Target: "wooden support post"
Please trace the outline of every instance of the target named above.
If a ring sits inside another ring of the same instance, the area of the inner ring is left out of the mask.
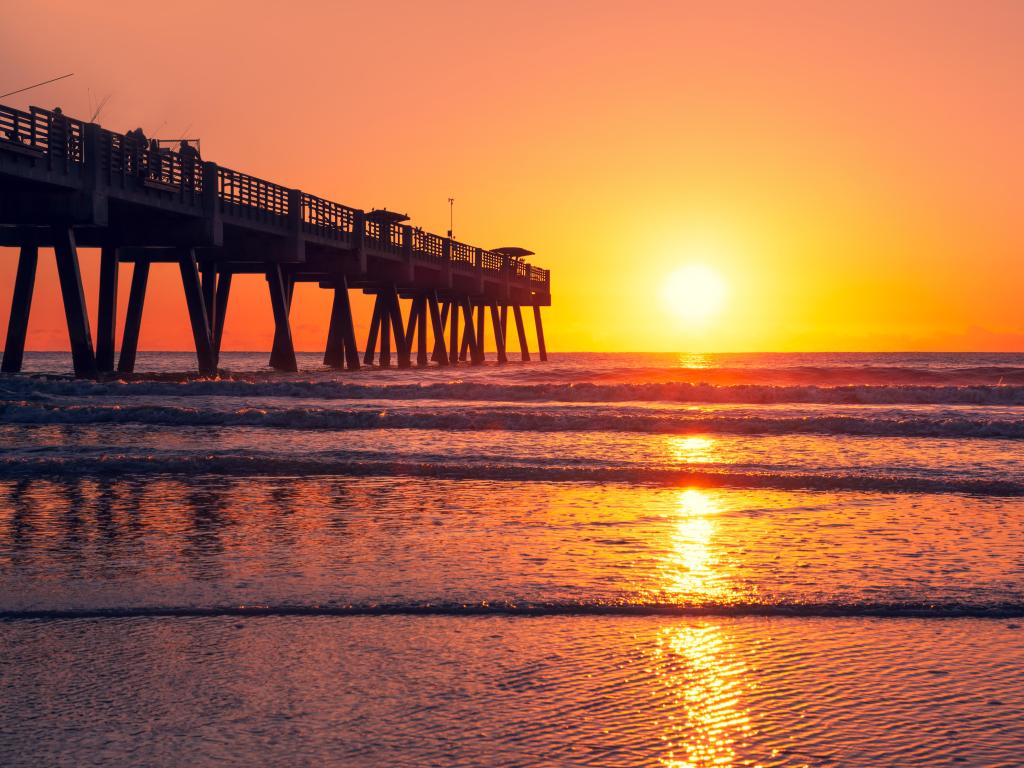
[[[485,332],[484,313],[485,309],[483,303],[476,306],[476,332],[475,337],[480,356],[483,357],[485,353]]]
[[[202,291],[208,318],[209,326],[212,334],[216,325],[216,297],[217,275],[217,268],[215,263],[211,261],[201,263]]]
[[[458,309],[454,300],[448,303],[450,307],[449,316],[449,343],[448,347],[449,355],[449,363],[452,365],[457,365],[459,358],[459,334]]]
[[[436,326],[434,329],[434,346],[432,356],[432,361],[439,362],[444,357],[446,366],[448,356],[445,349],[444,332],[447,323],[448,313],[448,305],[446,301],[438,312],[438,318],[440,326],[440,332]],[[429,299],[432,322],[434,318],[434,312],[438,309],[439,301],[435,291]]]
[[[473,320],[473,310],[469,299],[467,298],[462,300],[462,306],[465,323],[465,335],[468,339],[468,349],[470,362],[474,365],[480,365],[483,361],[483,354],[476,337]]]
[[[346,277],[341,277],[336,281],[328,337],[324,359],[324,365],[340,369],[346,362],[350,370],[357,370],[360,366],[358,353],[356,346],[353,321]]]
[[[18,373],[22,367],[25,343],[38,261],[38,248],[34,246],[21,246],[14,288],[9,322],[1,367],[3,373]]]
[[[226,315],[232,279],[232,274],[229,270],[220,274],[218,279],[215,300],[213,338],[214,350],[219,364],[219,358]]]
[[[459,358],[460,361],[466,361],[468,358],[469,346],[470,342],[469,333],[464,332],[463,335],[460,347]],[[469,318],[465,320],[467,330],[471,329],[473,324],[472,315],[470,314]]]
[[[411,303],[409,316],[405,331],[405,337],[409,345],[411,354],[412,341],[417,328],[418,318],[418,314],[417,307],[418,297],[414,297]]]
[[[381,308],[379,318],[379,331],[380,343],[379,366],[382,368],[389,368],[391,363],[391,335],[390,331],[391,313],[386,295],[381,294],[377,296],[381,304]]]
[[[180,271],[195,344],[199,371],[202,375],[211,375],[216,373],[217,363],[212,340],[210,326],[194,250],[189,248],[181,250],[178,255]]]
[[[275,323],[275,344],[280,344],[276,357],[272,354],[270,363],[275,369],[295,373],[298,369],[291,334],[288,313],[288,291],[286,279],[279,265],[275,264],[267,270],[267,277]]]
[[[403,325],[400,302],[396,287],[392,285],[388,291],[387,297],[390,310],[391,324],[394,336],[399,368],[407,368],[411,366],[410,344]]]
[[[444,337],[444,323],[442,319],[442,315],[439,309],[436,293],[428,296],[428,301],[434,337],[434,344],[433,359],[441,365],[446,366],[449,364],[448,356],[445,348]]]
[[[355,333],[354,323],[348,291],[347,278],[343,278],[341,289],[344,308],[344,322],[342,326],[342,332],[345,343],[345,352],[347,368],[351,370],[359,370],[360,364]]]
[[[520,305],[514,304],[512,307],[518,335],[521,353],[521,357],[522,361],[530,361],[530,355]]]
[[[294,352],[290,335],[290,322],[286,327],[276,326],[270,360],[271,367],[280,370],[291,371],[294,358]],[[293,279],[284,273],[277,266],[276,271],[282,273],[282,285],[284,290],[286,317],[290,312],[295,283]]]
[[[508,308],[508,304],[504,304],[501,306],[500,317],[500,321],[502,334],[507,343],[508,335],[507,330]]]
[[[378,293],[375,298],[372,317],[368,333],[368,337],[363,362],[367,365],[373,365],[380,324],[381,310],[381,295]]]
[[[138,346],[142,315],[150,267],[150,261],[140,258],[134,262],[129,296],[129,300],[118,365],[118,373],[131,373],[134,369]]]
[[[117,248],[110,246],[104,246],[101,251],[97,333],[96,348],[97,368],[99,372],[114,372],[118,277],[119,266]]]
[[[535,324],[538,341],[539,357],[541,361],[547,361],[547,355],[543,329],[540,307],[534,304],[533,310],[534,314]]]
[[[497,351],[497,360],[499,364],[507,363],[506,342],[504,334],[504,330],[501,324],[497,304],[493,302],[490,304],[491,319],[495,337],[495,343]]]
[[[323,362],[325,366],[336,368],[342,368],[344,363],[345,343],[341,330],[341,326],[343,322],[343,308],[339,291],[344,289],[335,284],[334,293]]]
[[[56,226],[52,228],[58,274],[68,328],[75,376],[81,378],[95,378],[97,373],[96,361],[82,283],[75,239],[71,228],[63,226]]]
[[[417,366],[424,367],[428,366],[427,343],[427,338],[426,297],[420,296],[415,299],[413,313],[417,318],[418,331],[417,342]]]

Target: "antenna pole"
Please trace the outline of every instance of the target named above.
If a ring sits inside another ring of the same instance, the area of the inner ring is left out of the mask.
[[[448,236],[450,239],[453,238],[453,207],[455,200],[453,197],[449,197],[448,200],[450,211],[450,224],[448,232]]]

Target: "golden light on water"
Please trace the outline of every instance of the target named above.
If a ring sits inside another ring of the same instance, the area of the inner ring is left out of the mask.
[[[723,630],[715,625],[684,625],[662,629],[651,652],[657,684],[668,697],[668,716],[663,724],[662,738],[668,748],[660,763],[668,768],[705,768],[734,765],[737,758],[737,747],[743,747],[754,729],[750,712],[743,704],[743,693],[751,686],[746,663],[730,651]]]
[[[708,354],[693,352],[680,354],[678,357],[678,368],[701,369],[705,369],[711,367],[712,363],[712,359]]]
[[[673,457],[677,462],[685,464],[696,463],[710,463],[714,461],[715,439],[704,436],[681,436],[679,437],[669,437],[668,442],[668,448]]]
[[[724,588],[717,570],[718,558],[712,547],[715,525],[714,517],[718,511],[714,502],[706,492],[700,489],[690,488],[679,492],[677,503],[677,518],[670,536],[670,548],[662,567],[662,590],[670,595],[687,598],[687,602],[714,602],[722,597]]]

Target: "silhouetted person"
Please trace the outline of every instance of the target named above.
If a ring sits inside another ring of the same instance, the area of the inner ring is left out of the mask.
[[[193,188],[195,184],[196,167],[200,159],[198,151],[187,140],[182,140],[179,145],[178,152],[180,158],[182,171],[182,184],[187,188]]]
[[[159,181],[162,179],[162,156],[158,139],[150,139],[148,156],[149,176],[151,179]]]
[[[132,162],[132,169],[138,176],[145,176],[145,171],[142,161],[143,152],[146,145],[146,138],[142,129],[140,127],[128,132],[125,137],[128,142],[128,154]]]
[[[51,114],[48,130],[48,148],[51,156],[62,157],[66,157],[68,148],[68,122],[60,107],[55,107]]]

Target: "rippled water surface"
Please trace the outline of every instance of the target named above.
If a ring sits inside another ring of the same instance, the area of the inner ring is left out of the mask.
[[[1024,355],[553,355],[550,363],[401,371],[331,372],[304,355],[300,374],[272,374],[261,356],[230,353],[215,381],[195,378],[187,354],[140,354],[141,375],[96,383],[72,381],[66,355],[28,354],[25,375],[0,378],[0,761],[12,765],[146,764],[531,765],[1019,765],[1024,748],[1024,629]]]

